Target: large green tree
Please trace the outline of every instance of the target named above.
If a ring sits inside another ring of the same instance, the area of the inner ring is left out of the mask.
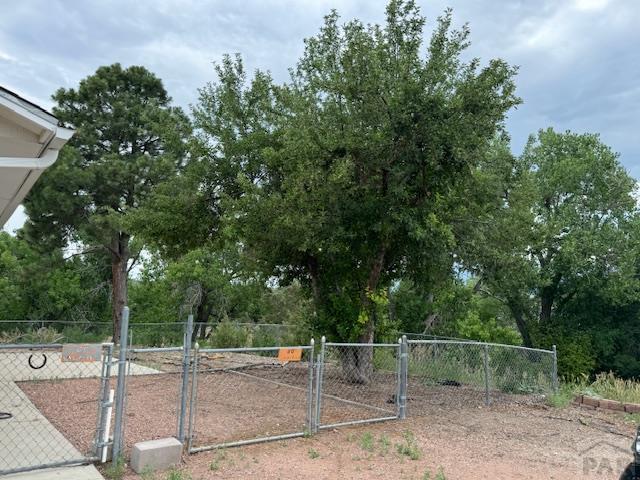
[[[138,207],[154,185],[174,176],[184,161],[185,143],[190,128],[188,120],[179,108],[174,107],[160,79],[143,67],[135,66],[124,68],[118,64],[98,68],[96,73],[82,80],[77,89],[60,89],[52,96],[56,103],[53,112],[62,123],[76,129],[74,137],[62,151],[59,160],[41,178],[25,201],[28,220],[25,229],[26,236],[44,248],[80,245],[86,253],[100,250],[107,252],[111,260],[112,314],[115,339],[118,335],[122,307],[127,303],[127,278],[141,247],[133,245],[131,233],[126,229],[123,219]]]
[[[635,182],[620,164],[616,154],[594,134],[558,133],[549,128],[531,137],[522,155],[517,158],[511,156],[505,144],[496,144],[481,173],[484,186],[502,192],[500,201],[478,213],[477,226],[466,231],[467,241],[461,247],[464,264],[480,278],[479,292],[494,296],[504,302],[510,310],[526,345],[535,343],[535,334],[549,327],[554,317],[577,298],[582,298],[587,291],[600,288],[615,292],[621,302],[628,302],[636,290],[637,212],[634,196]],[[574,327],[576,335],[580,327],[577,321]]]
[[[501,130],[506,113],[520,101],[514,94],[514,68],[499,60],[490,60],[483,68],[477,58],[464,63],[462,56],[469,43],[467,26],[454,31],[450,12],[439,18],[425,54],[423,39],[424,20],[413,1],[390,1],[384,25],[364,25],[356,19],[341,26],[336,11],[328,15],[318,36],[306,40],[304,53],[286,84],[276,85],[267,74],[259,72],[248,82],[240,59],[225,58],[218,68],[218,80],[203,89],[195,112],[196,123],[210,148],[211,166],[220,173],[220,200],[228,226],[238,233],[248,253],[268,272],[283,281],[297,278],[313,292],[320,328],[340,340],[373,341],[378,306],[392,280],[404,277],[427,283],[451,269],[453,235],[449,215],[449,196],[463,185],[493,137]],[[344,360],[355,381],[368,382],[372,349],[361,349],[361,353]]]

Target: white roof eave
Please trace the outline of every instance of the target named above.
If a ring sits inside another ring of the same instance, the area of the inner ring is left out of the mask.
[[[24,199],[44,170],[54,164],[57,159],[60,150],[73,135],[74,130],[56,125],[58,120],[52,115],[40,110],[27,102],[0,89],[0,107],[8,109],[13,113],[12,118],[19,125],[25,128],[41,132],[38,142],[40,146],[38,156],[31,158],[0,156],[0,177],[4,168],[10,169],[12,179],[5,188],[0,188],[0,229],[7,222],[13,213]]]

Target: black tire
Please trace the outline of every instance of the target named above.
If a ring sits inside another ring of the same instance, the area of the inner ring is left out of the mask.
[[[621,475],[620,480],[640,480],[640,465],[634,463],[630,463]]]

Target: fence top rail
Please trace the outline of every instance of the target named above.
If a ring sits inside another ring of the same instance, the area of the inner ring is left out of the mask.
[[[43,343],[39,344],[0,344],[0,350],[32,349],[62,349],[63,346],[68,344],[58,343]],[[103,348],[111,347],[115,344],[107,342],[108,343],[97,343]],[[95,343],[87,342],[83,343],[83,342],[78,343],[74,342],[73,344],[77,344],[81,345],[86,344],[97,344]]]
[[[398,343],[349,343],[329,342],[325,342],[325,346],[342,347],[393,347],[397,348],[401,345]]]
[[[183,351],[183,347],[182,346],[178,347],[155,347],[137,348],[133,348],[127,349],[128,352],[133,353],[145,353],[168,352],[174,352]]]
[[[303,346],[292,346],[270,347],[248,347],[226,348],[200,348],[199,351],[201,353],[238,353],[236,352],[243,353],[260,352],[271,351],[276,352],[285,349],[291,349],[310,350],[313,348],[309,345],[305,345]]]
[[[416,333],[406,332],[399,332],[399,336],[407,336],[408,340],[412,336],[421,337],[425,337],[421,339],[436,340],[450,340],[463,342],[468,343],[482,343],[477,340],[446,336],[427,334]]]
[[[410,344],[452,344],[459,345],[488,346],[523,350],[532,351],[549,354],[553,354],[553,350],[549,350],[534,348],[526,347],[515,345],[511,345],[494,343],[478,342],[452,341],[454,340],[406,340]]]

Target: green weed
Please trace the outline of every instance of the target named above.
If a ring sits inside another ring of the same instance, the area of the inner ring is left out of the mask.
[[[171,468],[168,472],[167,475],[166,480],[191,480],[192,477],[189,474],[179,470],[175,468]]]
[[[124,458],[120,457],[113,461],[106,467],[104,471],[104,475],[107,479],[112,480],[121,480],[124,476],[126,468]]]
[[[421,456],[421,452],[418,446],[413,432],[406,430],[408,431],[403,432],[403,442],[395,445],[399,454],[409,457],[412,460],[418,460]]]
[[[370,432],[365,432],[360,439],[360,447],[364,450],[371,452],[374,450],[375,444],[375,440],[373,434]]]
[[[320,455],[318,451],[313,448],[309,448],[308,453],[309,458],[312,459],[316,459],[320,457]]]

